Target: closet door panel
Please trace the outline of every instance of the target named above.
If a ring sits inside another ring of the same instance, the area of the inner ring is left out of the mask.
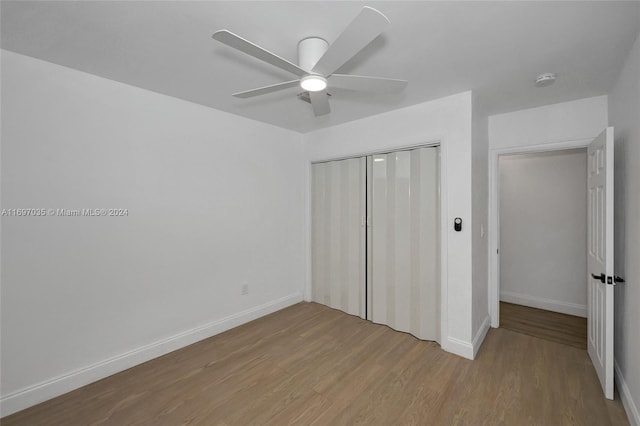
[[[312,300],[354,315],[364,316],[365,249],[364,245],[365,185],[365,158],[357,158],[316,164],[312,165]]]
[[[439,341],[439,258],[438,254],[439,242],[438,234],[439,190],[438,148],[423,148],[372,156],[369,165],[371,175],[369,192],[371,213],[369,286],[371,299],[372,321],[385,324],[397,330],[408,332],[422,339]]]

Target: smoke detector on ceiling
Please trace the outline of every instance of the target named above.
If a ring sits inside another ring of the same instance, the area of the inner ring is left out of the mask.
[[[554,73],[544,73],[539,75],[538,75],[535,81],[535,86],[538,87],[545,87],[549,86],[555,82],[556,78],[556,74]]]

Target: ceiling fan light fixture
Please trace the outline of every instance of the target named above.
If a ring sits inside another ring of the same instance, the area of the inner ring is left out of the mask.
[[[327,85],[327,81],[324,77],[317,75],[309,75],[304,77],[300,80],[300,84],[301,88],[307,91],[312,92],[316,92],[321,91],[326,89]]]
[[[315,116],[321,116],[330,113],[329,94],[327,90],[329,77],[332,88],[348,91],[360,91],[378,93],[396,93],[404,90],[408,82],[404,80],[336,73],[341,67],[368,45],[390,25],[389,19],[376,9],[364,5],[360,12],[334,40],[331,45],[323,38],[316,36],[304,38],[298,44],[298,64],[293,63],[225,29],[218,30],[212,35],[213,39],[250,56],[295,75],[296,79],[231,94],[235,97],[244,99],[292,88],[299,85],[303,92],[297,97],[310,103]]]

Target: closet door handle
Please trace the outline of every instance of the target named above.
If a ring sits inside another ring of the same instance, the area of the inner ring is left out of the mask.
[[[605,283],[605,281],[606,277],[604,273],[599,274],[601,275],[596,275],[592,273],[591,274],[592,278],[597,279],[599,279],[601,283]]]

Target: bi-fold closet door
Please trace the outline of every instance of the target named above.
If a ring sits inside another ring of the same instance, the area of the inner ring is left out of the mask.
[[[314,301],[366,319],[365,291],[362,284],[366,279],[366,247],[363,243],[365,239],[366,227],[364,222],[366,205],[366,162],[364,157],[313,164],[312,169],[312,297]]]
[[[439,341],[439,281],[439,147],[430,147],[321,163],[312,165],[312,300],[416,336],[422,339]]]

